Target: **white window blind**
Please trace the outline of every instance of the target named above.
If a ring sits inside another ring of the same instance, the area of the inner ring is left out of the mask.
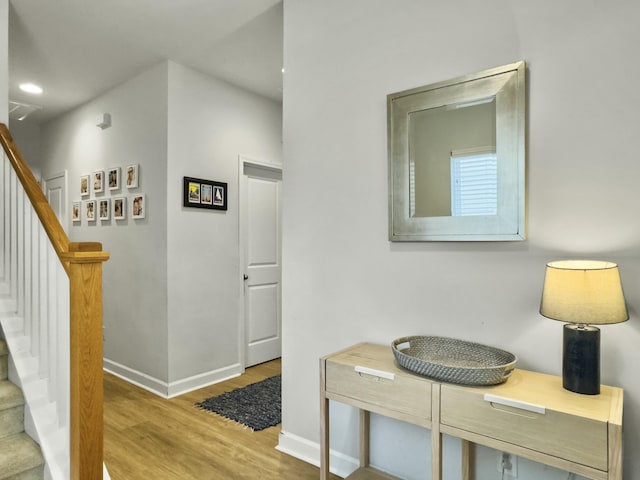
[[[453,216],[488,215],[497,215],[497,159],[495,151],[483,149],[479,151],[460,151],[451,153],[451,203]]]

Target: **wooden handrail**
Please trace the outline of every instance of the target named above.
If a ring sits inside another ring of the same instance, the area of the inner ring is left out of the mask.
[[[52,245],[69,278],[70,306],[70,471],[72,480],[103,480],[103,407],[102,332],[102,263],[109,259],[109,254],[102,251],[102,245],[97,242],[71,243],[29,167],[24,160],[6,125],[0,123],[0,142],[39,219]]]

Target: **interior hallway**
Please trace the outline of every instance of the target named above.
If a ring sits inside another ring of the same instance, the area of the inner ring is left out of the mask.
[[[220,479],[301,480],[319,479],[319,469],[276,450],[280,425],[254,433],[240,425],[199,409],[194,404],[209,397],[250,384],[280,373],[281,367],[280,359],[247,369],[243,376],[167,400],[105,373],[104,412],[105,429],[104,440],[104,458],[112,480],[216,480]]]

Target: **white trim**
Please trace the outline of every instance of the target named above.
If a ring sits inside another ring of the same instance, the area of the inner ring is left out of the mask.
[[[266,169],[278,172],[282,172],[282,166],[283,165],[264,161],[246,156],[247,155],[239,155],[239,163],[241,167],[245,164],[264,169]],[[244,169],[240,168],[239,172],[241,176]]]
[[[247,273],[246,265],[247,261],[246,244],[246,230],[247,208],[246,202],[247,192],[246,178],[244,174],[244,163],[252,161],[247,157],[240,155],[238,157],[238,197],[237,202],[239,211],[238,226],[239,270],[239,277],[241,297],[240,297],[238,313],[238,342],[239,362],[242,366],[243,374],[246,364],[246,341],[245,337],[246,333],[245,320],[245,286],[246,282],[244,278]]]
[[[103,361],[103,369],[107,372],[163,398],[170,398],[236,377],[242,373],[240,364],[236,364],[169,383],[105,358]]]
[[[273,172],[278,173],[282,176],[282,165],[263,161],[240,154],[238,157],[238,201],[239,211],[238,234],[238,240],[240,267],[239,277],[241,297],[239,304],[238,329],[238,340],[239,362],[241,366],[241,373],[244,373],[245,367],[247,362],[246,357],[246,350],[247,346],[246,337],[245,312],[245,283],[244,276],[247,272],[246,232],[247,212],[247,178],[244,173],[245,165]],[[282,240],[280,232],[280,249]]]
[[[128,382],[162,397],[167,398],[168,384],[165,382],[143,373],[130,368],[105,358],[103,360],[103,370]]]
[[[238,363],[233,365],[219,369],[189,377],[169,384],[168,391],[168,398],[170,398],[186,393],[214,384],[240,376],[243,372],[242,366]]]
[[[279,442],[276,448],[279,451],[316,466],[320,466],[320,444],[282,430],[279,435]],[[345,478],[359,467],[359,460],[341,453],[334,450],[330,450],[330,472],[341,477]]]
[[[63,183],[62,202],[59,221],[63,228],[66,234],[69,230],[69,219],[68,196],[69,198],[68,189],[68,173],[66,169],[51,175],[42,181],[42,191],[49,201],[47,188],[47,184],[57,179],[61,178]]]

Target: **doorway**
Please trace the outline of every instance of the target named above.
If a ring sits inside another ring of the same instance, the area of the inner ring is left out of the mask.
[[[281,213],[280,198],[282,178],[281,167],[239,156],[239,184],[240,229],[239,236],[243,296],[240,325],[244,368],[281,357]]]
[[[68,233],[67,200],[67,172],[63,171],[49,177],[44,180],[44,188],[46,197],[52,209],[59,221],[65,232]]]

